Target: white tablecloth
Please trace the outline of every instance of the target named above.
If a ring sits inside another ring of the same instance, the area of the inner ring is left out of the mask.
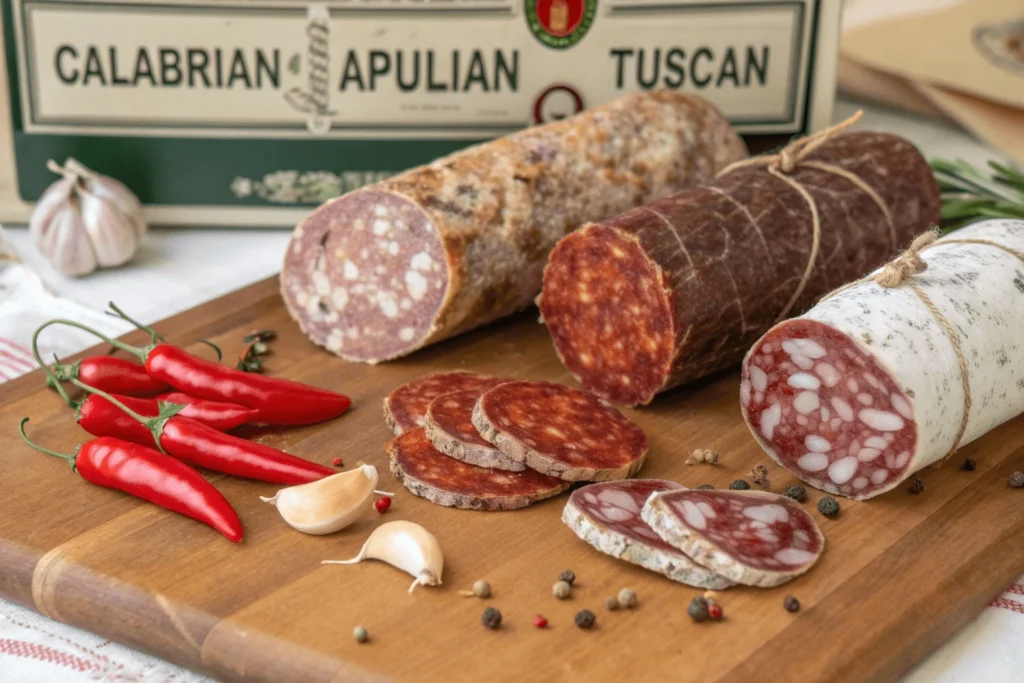
[[[54,292],[84,306],[101,309],[112,298],[139,320],[148,324],[278,272],[289,235],[287,231],[157,229],[151,231],[140,253],[128,266],[73,280],[59,276],[32,246],[26,229],[10,226],[8,236],[23,259]],[[191,683],[205,679],[87,633],[57,623],[12,604],[0,601],[0,682],[35,683],[82,680],[150,683],[160,681]],[[907,675],[903,683],[1024,682],[1024,575],[957,636]],[[979,166],[997,156],[955,129],[866,106],[865,115],[858,127],[892,131],[913,141],[930,157],[963,158]],[[843,120],[861,106],[841,101],[833,119]]]

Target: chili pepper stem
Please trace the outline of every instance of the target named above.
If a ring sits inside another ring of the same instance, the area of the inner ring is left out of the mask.
[[[134,411],[105,391],[92,387],[74,377],[70,382],[88,393],[99,395],[142,424],[152,433],[154,441],[160,451],[166,453],[161,443],[160,439],[164,426],[168,419],[184,409],[186,405],[162,402],[158,403],[158,415],[154,417],[146,417]]]
[[[80,323],[65,319],[55,319],[45,323],[37,329],[33,336],[32,343],[32,350],[36,359],[41,365],[43,364],[40,357],[37,346],[38,337],[43,330],[52,325],[61,324],[77,328],[90,333],[101,339],[114,347],[132,354],[145,361],[147,354],[146,349],[135,346],[110,338],[96,330]]]
[[[163,337],[153,328],[142,324],[129,316],[117,306],[113,301],[107,302],[111,310],[108,314],[122,319],[149,333],[151,337],[151,343],[155,345],[158,340],[163,341]]]
[[[62,383],[50,370],[45,364],[41,363],[40,359],[37,356],[36,360],[39,361],[48,377],[48,384],[53,386],[59,394],[71,408],[77,411],[81,407],[81,402],[77,402],[72,399],[63,388]],[[59,358],[54,354],[54,361],[57,366],[60,366]]]
[[[44,453],[67,461],[73,470],[75,470],[75,465],[76,453],[64,454],[49,450],[33,442],[27,435],[23,426],[31,419],[28,417],[24,417],[19,424],[19,431],[22,438],[29,446],[36,450]]]

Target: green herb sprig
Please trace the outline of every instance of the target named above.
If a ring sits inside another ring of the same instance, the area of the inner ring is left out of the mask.
[[[936,159],[931,162],[934,175],[939,185],[942,203],[941,213],[943,234],[973,222],[991,218],[1024,219],[1024,174],[1019,169],[992,161],[987,162],[991,175],[987,176],[969,163],[959,159],[955,161]]]

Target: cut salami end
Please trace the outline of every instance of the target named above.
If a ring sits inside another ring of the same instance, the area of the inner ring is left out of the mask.
[[[537,501],[552,497],[566,490],[570,486],[566,482],[528,470],[521,472],[511,472],[472,466],[450,457],[435,449],[427,438],[423,428],[415,428],[397,437],[387,444],[392,474],[412,493],[439,505],[468,509],[494,511],[518,509]]]
[[[521,471],[526,468],[523,463],[510,458],[482,438],[472,423],[472,412],[478,399],[483,394],[483,389],[471,389],[443,395],[433,400],[428,408],[424,425],[427,437],[438,450],[449,456],[475,466],[513,471]]]
[[[840,331],[818,321],[797,318],[776,326],[755,345],[744,363],[741,378],[741,409],[759,444],[778,462],[814,487],[853,498],[865,497],[889,488],[909,475],[908,469],[917,440],[913,398],[905,394],[886,367],[882,367],[864,346]]]
[[[394,433],[398,435],[408,430],[423,426],[429,403],[444,394],[465,390],[485,390],[510,380],[462,371],[451,371],[432,374],[396,388],[384,401],[384,412],[385,420]]]
[[[751,491],[677,490],[651,494],[640,515],[661,538],[713,572],[739,584],[764,587],[779,585],[809,570],[822,554],[825,539],[809,514],[793,501],[777,494]]]
[[[614,408],[604,404],[596,396],[559,384],[547,382],[517,381],[500,385],[485,392],[476,404],[471,420],[483,438],[496,446],[502,453],[534,470],[568,481],[601,481],[627,478],[641,468],[649,445],[643,431]]]
[[[562,519],[579,537],[601,552],[637,565],[665,576],[672,580],[698,588],[719,590],[732,586],[732,582],[695,563],[686,555],[660,538],[640,517],[641,509],[652,493],[685,488],[675,482],[651,478],[590,484],[574,491],[563,510]]]

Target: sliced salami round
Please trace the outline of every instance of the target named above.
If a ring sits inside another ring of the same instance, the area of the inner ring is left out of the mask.
[[[512,472],[472,466],[445,455],[433,447],[422,428],[417,428],[406,432],[389,442],[386,447],[390,457],[391,472],[409,491],[438,505],[469,509],[493,511],[518,509],[537,501],[552,497],[566,490],[570,485],[558,479],[546,476],[534,471]]]
[[[687,490],[653,493],[641,511],[641,516],[661,538],[713,572],[739,584],[764,587],[777,586],[807,571],[819,559],[824,547],[824,538],[811,516],[792,499],[772,493],[755,491]]]
[[[641,519],[641,509],[652,493],[685,488],[676,482],[653,479],[636,479],[590,484],[574,491],[563,510],[562,519],[579,537],[601,552],[663,575],[674,581],[702,589],[722,589],[731,586],[732,582],[695,563],[683,552],[668,544]]]
[[[383,405],[385,420],[394,433],[398,435],[408,430],[423,426],[429,404],[436,398],[445,394],[465,390],[485,390],[510,380],[463,371],[447,371],[432,374],[403,385],[397,388],[386,397]]]
[[[502,453],[534,470],[568,481],[601,481],[628,478],[641,468],[649,445],[643,431],[614,408],[603,403],[594,395],[556,383],[533,381],[517,381],[499,385],[485,392],[474,407],[472,422],[483,438],[496,446]]]
[[[525,464],[509,457],[481,437],[479,433],[472,423],[472,411],[484,390],[471,389],[443,395],[433,400],[428,407],[424,426],[427,437],[438,451],[474,466],[514,471],[526,470]]]
[[[923,467],[929,466],[1024,411],[1024,314],[1024,221],[990,220],[968,226],[937,240],[919,253],[927,268],[896,287],[883,287],[870,277],[820,302],[804,315],[771,328],[748,352],[741,371],[740,400],[745,421],[760,445],[774,460],[814,487],[857,499],[868,499],[896,487]]]

